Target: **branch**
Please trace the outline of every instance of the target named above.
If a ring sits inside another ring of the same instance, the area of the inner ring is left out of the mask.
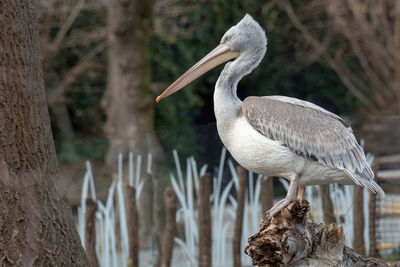
[[[49,51],[45,63],[46,66],[49,66],[55,54],[57,54],[58,50],[59,50],[63,40],[78,16],[85,4],[86,0],[79,0],[79,1],[73,8],[71,12],[65,22],[66,23],[63,23],[61,28],[58,32],[53,42],[52,43],[49,47]]]
[[[78,46],[88,46],[89,44],[99,42],[105,40],[107,33],[106,29],[102,27],[101,28],[97,28],[89,32],[80,31],[75,33],[71,33],[71,37],[70,35],[69,38],[64,41],[60,48],[61,49],[65,49]]]
[[[48,97],[48,105],[51,106],[57,103],[62,98],[64,94],[67,90],[77,79],[81,75],[86,71],[89,64],[94,57],[103,51],[106,47],[106,41],[100,43],[83,58],[79,62],[78,64],[71,68],[65,76],[66,78],[62,81],[59,84],[55,89],[51,91]]]
[[[360,91],[350,76],[345,73],[338,62],[333,58],[328,56],[324,51],[323,45],[320,44],[317,39],[313,37],[306,27],[301,23],[299,19],[295,13],[291,4],[286,0],[274,0],[285,12],[293,24],[302,34],[304,38],[314,49],[330,66],[337,74],[342,81],[354,96],[356,96],[361,102],[367,106],[371,106],[371,100],[366,97],[364,93]]]
[[[266,219],[262,222],[260,231],[254,235],[250,237],[248,241],[249,245],[245,249],[245,253],[251,257],[253,265],[260,266],[341,266],[345,267],[349,266],[396,266],[385,262],[372,258],[359,255],[352,249],[344,245],[345,238],[342,227],[339,228],[333,224],[326,226],[322,224],[317,224],[307,221],[307,214],[310,209],[309,203],[305,200],[298,200],[293,202],[272,219]]]

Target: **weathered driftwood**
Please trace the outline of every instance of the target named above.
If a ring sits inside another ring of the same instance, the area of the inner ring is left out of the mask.
[[[327,225],[313,223],[307,220],[307,214],[310,208],[309,203],[305,200],[296,200],[274,217],[270,219],[267,215],[261,225],[260,231],[248,239],[249,244],[245,249],[245,253],[251,257],[253,265],[258,266],[366,266],[395,266],[375,259],[362,256],[358,254],[352,249],[344,245],[345,237],[342,229],[333,224]]]

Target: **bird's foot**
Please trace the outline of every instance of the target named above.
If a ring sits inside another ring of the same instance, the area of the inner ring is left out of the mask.
[[[274,206],[268,211],[267,210],[266,216],[270,216],[268,217],[271,218],[279,212],[284,208],[289,205],[292,200],[292,199],[287,197],[281,200]]]

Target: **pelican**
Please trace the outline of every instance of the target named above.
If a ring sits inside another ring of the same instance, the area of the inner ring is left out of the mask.
[[[338,116],[312,103],[294,98],[282,96],[267,96],[259,97],[251,96],[242,101],[237,97],[237,86],[239,81],[257,67],[265,55],[268,40],[262,27],[247,13],[244,18],[236,25],[232,27],[224,34],[219,45],[180,77],[157,98],[157,102],[181,89],[208,71],[221,64],[227,62],[216,83],[213,99],[218,133],[223,143],[236,161],[250,171],[267,176],[276,176],[283,177],[289,180],[290,184],[286,197],[275,205],[268,213],[272,217],[291,202],[304,194],[304,186],[334,183],[349,184],[354,184],[365,187],[374,192],[384,196],[384,192],[374,180],[374,174],[366,160],[363,149],[358,143],[349,124]]]

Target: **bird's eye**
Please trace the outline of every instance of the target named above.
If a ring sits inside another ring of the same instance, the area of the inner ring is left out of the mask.
[[[229,35],[225,37],[223,43],[226,43],[230,41],[231,40],[231,36]]]

